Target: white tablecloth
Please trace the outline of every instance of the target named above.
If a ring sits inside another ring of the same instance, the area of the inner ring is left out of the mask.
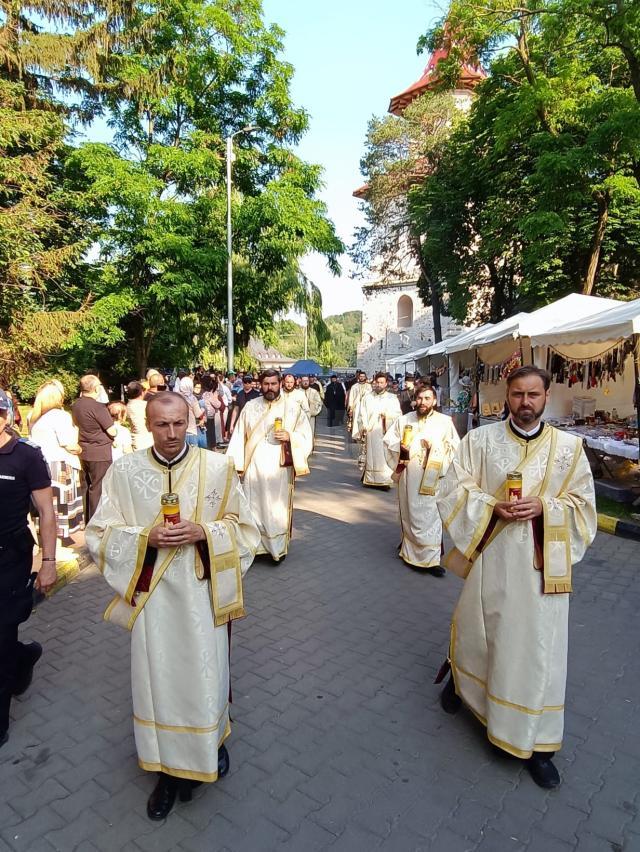
[[[635,440],[633,445],[629,444],[609,438],[588,436],[572,429],[565,430],[585,440],[588,446],[604,453],[633,460],[638,460],[640,455],[639,451],[638,442]]]

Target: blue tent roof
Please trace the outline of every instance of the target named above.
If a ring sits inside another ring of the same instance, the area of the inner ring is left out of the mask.
[[[296,376],[307,375],[313,374],[318,375],[323,372],[323,368],[313,359],[304,359],[296,362],[288,369],[282,371],[286,373],[291,373]]]

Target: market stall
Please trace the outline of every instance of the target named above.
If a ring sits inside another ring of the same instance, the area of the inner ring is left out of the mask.
[[[640,299],[624,303],[618,302],[606,310],[575,321],[565,322],[531,337],[536,363],[549,369],[552,374],[552,393],[556,401],[553,422],[581,436],[598,460],[609,471],[605,456],[639,460],[638,425],[640,410],[640,385],[638,379],[638,369],[640,330]]]
[[[620,305],[620,301],[576,294],[571,294],[530,313],[520,313],[505,320],[478,336],[474,342],[477,359],[476,376],[480,417],[481,424],[499,418],[504,405],[506,376],[516,367],[522,364],[538,363],[542,367],[546,366],[546,352],[542,354],[533,351],[532,339],[566,322],[568,317],[578,321],[596,317],[609,309]],[[571,411],[571,402],[565,398],[564,392],[552,386],[547,412],[548,417],[560,417]]]

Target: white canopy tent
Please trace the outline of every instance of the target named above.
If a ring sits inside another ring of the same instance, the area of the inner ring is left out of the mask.
[[[533,347],[548,346],[560,346],[564,349],[569,346],[614,342],[640,333],[640,298],[626,303],[616,302],[608,309],[578,320],[572,319],[547,330],[532,334],[531,343]],[[595,347],[589,346],[590,352]]]
[[[572,317],[572,324],[591,321],[612,309],[620,307],[621,303],[615,300],[577,294],[571,294],[530,313],[522,312],[504,320],[477,337],[473,345],[481,362],[490,365],[503,364],[519,351],[523,364],[536,363],[540,366],[546,366],[547,350],[539,345],[534,352],[534,339],[562,324],[568,326],[567,318]],[[569,415],[576,391],[562,385],[553,384],[547,410],[550,417]],[[482,383],[480,387],[480,404],[488,403],[492,408],[504,401],[504,382],[494,383]],[[621,396],[625,393],[620,389]]]

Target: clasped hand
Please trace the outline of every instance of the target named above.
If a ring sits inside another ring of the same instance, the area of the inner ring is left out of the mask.
[[[148,539],[148,544],[153,547],[158,548],[167,548],[176,547],[187,544],[192,544],[205,539],[205,534],[203,528],[199,525],[187,520],[181,520],[178,524],[165,526],[161,525],[153,527],[150,531]]]
[[[511,502],[504,501],[498,502],[494,505],[494,513],[501,519],[508,522],[520,520],[525,521],[531,520],[541,515],[543,510],[542,501],[537,497],[525,497],[519,500]]]

